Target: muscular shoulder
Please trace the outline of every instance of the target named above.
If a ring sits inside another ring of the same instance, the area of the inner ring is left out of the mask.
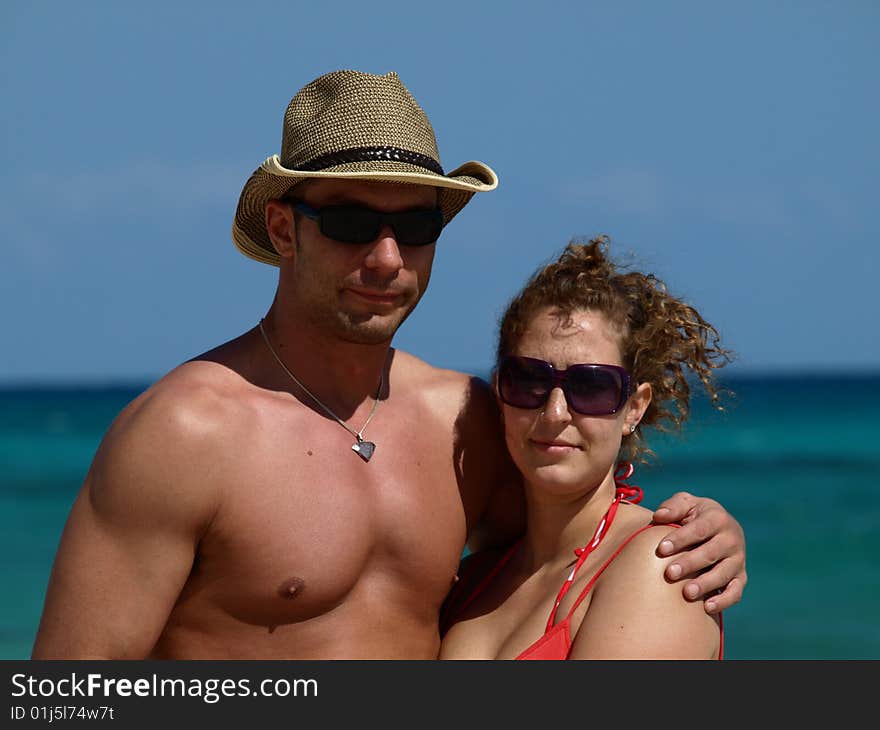
[[[456,415],[470,401],[478,401],[484,405],[491,400],[491,390],[488,383],[474,375],[450,369],[436,367],[410,354],[400,350],[395,350],[394,361],[394,377],[429,400],[431,406]]]
[[[174,505],[175,514],[198,513],[203,516],[212,511],[217,499],[211,488],[218,482],[210,477],[221,467],[236,440],[236,434],[246,428],[254,417],[249,415],[248,399],[242,397],[247,385],[239,376],[223,366],[209,362],[192,362],[180,366],[152,386],[126,407],[113,422],[98,450],[87,481],[91,500],[97,509],[112,512],[157,508],[161,510],[162,504]]]
[[[152,419],[162,420],[167,428],[173,428],[178,436],[188,435],[193,437],[222,424],[233,410],[238,417],[249,411],[249,403],[256,389],[237,373],[224,365],[207,361],[190,361],[173,370],[144,393],[141,399],[132,403],[132,413],[148,422]]]
[[[180,366],[153,385],[125,408],[114,421],[104,441],[111,446],[124,443],[126,448],[138,451],[167,450],[169,458],[184,449],[190,453],[219,444],[216,438],[235,426],[248,411],[247,401],[243,396],[247,386],[239,376],[220,365],[206,362],[192,362]]]
[[[395,365],[401,378],[406,384],[407,390],[421,398],[432,414],[444,420],[453,428],[456,440],[462,446],[474,443],[489,451],[500,444],[499,412],[491,386],[479,376],[454,370],[435,367],[409,354],[398,350],[395,354]]]

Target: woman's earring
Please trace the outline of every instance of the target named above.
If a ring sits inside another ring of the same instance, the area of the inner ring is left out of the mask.
[[[634,433],[636,426],[637,425],[633,424],[630,427],[630,434]]]

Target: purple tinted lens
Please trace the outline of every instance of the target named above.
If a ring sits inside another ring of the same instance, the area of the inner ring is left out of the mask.
[[[622,404],[622,396],[624,388],[622,371],[605,366],[597,365],[575,365],[568,369],[564,389],[567,400],[572,409],[584,415],[605,415],[615,413]]]
[[[545,403],[549,394],[553,387],[553,371],[551,366],[545,362],[528,358],[508,357],[502,363],[499,370],[499,391],[502,401],[514,407],[530,409],[537,408]]]
[[[556,371],[551,364],[538,359],[510,356],[503,360],[499,369],[499,391],[502,401],[511,406],[526,409],[534,409],[543,406],[554,387],[562,387],[568,406],[574,411],[583,415],[607,415],[615,413],[625,402],[628,383],[625,369],[616,366],[585,364],[573,365],[564,371]]]

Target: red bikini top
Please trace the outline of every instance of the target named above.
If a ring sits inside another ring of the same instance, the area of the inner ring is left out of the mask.
[[[571,631],[571,620],[574,613],[589,593],[600,576],[633,538],[654,525],[645,525],[629,535],[589,580],[566,615],[559,623],[555,623],[558,608],[573,582],[580,568],[592,552],[598,547],[614,520],[619,504],[623,501],[634,504],[640,503],[643,495],[642,488],[624,483],[635,471],[630,463],[622,462],[615,471],[615,498],[599,523],[593,536],[585,546],[574,551],[578,559],[560,589],[550,613],[543,635],[515,658],[519,660],[568,660],[572,646]],[[522,544],[518,540],[477,585],[469,596],[454,610],[459,615],[496,577]],[[723,657],[723,625],[721,625],[721,641],[718,659]],[[452,621],[444,621],[448,626]]]

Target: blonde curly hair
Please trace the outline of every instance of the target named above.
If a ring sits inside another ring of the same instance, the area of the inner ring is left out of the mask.
[[[575,241],[569,243],[557,260],[536,271],[519,294],[512,299],[501,319],[497,351],[497,362],[514,351],[530,322],[542,310],[552,306],[563,320],[580,309],[602,313],[618,334],[623,363],[632,376],[633,385],[651,383],[653,397],[637,429],[622,445],[621,458],[644,462],[652,453],[645,443],[642,428],[649,426],[666,431],[679,430],[689,416],[691,391],[687,373],[696,375],[715,407],[722,411],[721,394],[730,392],[717,387],[714,381],[714,371],[731,361],[733,353],[721,346],[719,333],[694,307],[669,294],[664,283],[651,274],[625,270],[608,258],[609,238],[603,235],[583,243]]]

